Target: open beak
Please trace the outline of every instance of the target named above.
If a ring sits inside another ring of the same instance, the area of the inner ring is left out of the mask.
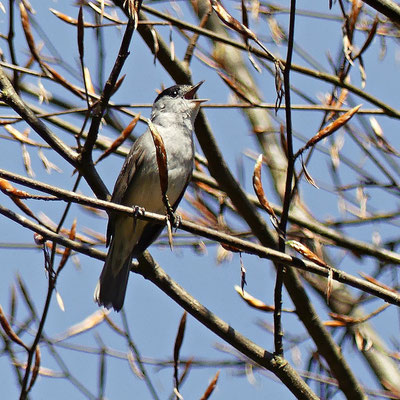
[[[188,92],[184,95],[185,99],[190,100],[198,104],[199,105],[204,102],[208,101],[208,99],[195,99],[194,97],[196,93],[199,88],[204,82],[204,80],[192,86]]]

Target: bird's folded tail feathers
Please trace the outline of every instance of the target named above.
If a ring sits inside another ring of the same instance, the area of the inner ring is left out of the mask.
[[[122,269],[120,265],[121,261],[119,256],[115,257],[114,246],[114,240],[112,240],[108,254],[101,274],[94,293],[94,299],[98,304],[99,306],[103,306],[108,309],[112,307],[116,311],[120,311],[123,305],[125,296],[132,258],[130,254],[123,263]],[[119,271],[116,274],[115,271]]]

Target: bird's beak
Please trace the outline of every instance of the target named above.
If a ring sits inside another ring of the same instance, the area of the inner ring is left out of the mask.
[[[208,101],[208,99],[194,99],[194,97],[196,93],[199,88],[204,82],[204,80],[192,86],[188,92],[184,95],[185,99],[190,100],[198,104],[199,105],[204,102]]]

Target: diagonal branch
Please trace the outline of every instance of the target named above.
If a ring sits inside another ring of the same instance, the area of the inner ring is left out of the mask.
[[[169,277],[146,251],[139,259],[139,266],[133,268],[133,271],[140,273],[143,277],[151,281],[184,308],[204,325],[244,354],[255,363],[273,372],[288,388],[298,399],[313,399],[317,400],[318,398],[312,391],[296,371],[287,361],[281,357],[277,357],[270,353],[236,331],[231,326],[207,309]],[[97,259],[105,260],[106,253],[100,251],[78,243],[61,235],[57,234],[38,224],[32,222],[22,216],[15,213],[0,205],[0,213],[31,230],[39,233],[48,239]]]
[[[295,304],[299,316],[306,328],[317,345],[319,351],[327,361],[333,373],[338,379],[341,389],[349,399],[366,399],[361,387],[331,336],[320,320],[297,275],[292,269],[288,269],[285,284],[291,297]],[[225,162],[213,136],[204,112],[200,112],[195,125],[197,137],[204,153],[209,162],[209,168],[210,172],[231,199],[238,212],[246,222],[263,245],[270,247],[277,247],[264,222],[248,199],[238,183],[234,178]],[[169,50],[162,38],[157,33],[157,39],[159,46],[157,57],[160,62],[176,81],[182,78],[181,74],[186,70],[176,58],[173,62]],[[185,79],[189,80],[191,76],[187,73]],[[115,4],[119,5],[120,1],[114,0]],[[153,38],[149,48],[153,48]],[[179,71],[180,77],[173,72]],[[143,35],[139,26],[138,32]],[[141,14],[140,19],[146,18]]]
[[[325,267],[320,266],[308,260],[301,260],[297,258],[270,248],[244,240],[220,231],[209,228],[203,227],[196,223],[182,220],[179,226],[179,228],[195,235],[202,236],[238,249],[249,254],[256,255],[261,258],[268,259],[275,262],[280,262],[290,266],[326,277],[328,276],[329,270]],[[75,192],[62,189],[28,178],[5,171],[0,169],[0,176],[29,187],[33,189],[42,191],[53,195],[64,201],[88,206],[107,211],[113,211],[122,212],[132,216],[136,213],[133,208],[110,202],[96,199],[79,194]],[[382,299],[394,305],[400,306],[400,296],[397,292],[388,290],[362,279],[353,276],[341,270],[330,267],[333,274],[333,279],[351,286]],[[166,216],[145,211],[136,218],[155,223],[162,224],[166,224]]]
[[[390,0],[363,0],[364,2],[376,10],[380,12],[389,18],[392,22],[398,26],[400,25],[400,6],[396,3]]]
[[[38,119],[35,114],[22,100],[15,90],[1,66],[0,67],[0,100],[5,102],[9,106],[27,122],[40,136],[44,140],[60,155],[69,163],[74,166],[76,165],[77,153],[64,143]]]
[[[79,169],[79,171],[85,178],[89,185],[97,196],[100,198],[106,198],[108,191],[93,165],[94,163],[82,165],[78,162],[78,154],[74,151],[56,136],[36,115],[22,100],[13,87],[7,76],[0,65],[0,100],[4,101],[9,106],[25,120],[39,135],[44,140],[60,155],[70,164],[75,168]]]

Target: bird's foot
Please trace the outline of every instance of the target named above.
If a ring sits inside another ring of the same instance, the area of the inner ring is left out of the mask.
[[[168,213],[168,217],[171,223],[172,227],[176,230],[178,229],[182,221],[182,217],[178,214],[173,212],[173,211],[170,213]]]
[[[134,205],[133,207],[132,205],[133,211],[133,216],[135,220],[140,216],[143,216],[145,212],[145,208]]]
[[[169,222],[173,228],[177,229],[179,226],[181,222],[181,217],[175,213],[170,203],[167,195],[163,193],[163,200],[166,210],[166,214],[169,221]]]
[[[181,216],[179,214],[175,213],[173,209],[168,202],[167,205],[167,209],[166,211],[167,217],[172,227],[176,230],[179,226],[182,220]]]

